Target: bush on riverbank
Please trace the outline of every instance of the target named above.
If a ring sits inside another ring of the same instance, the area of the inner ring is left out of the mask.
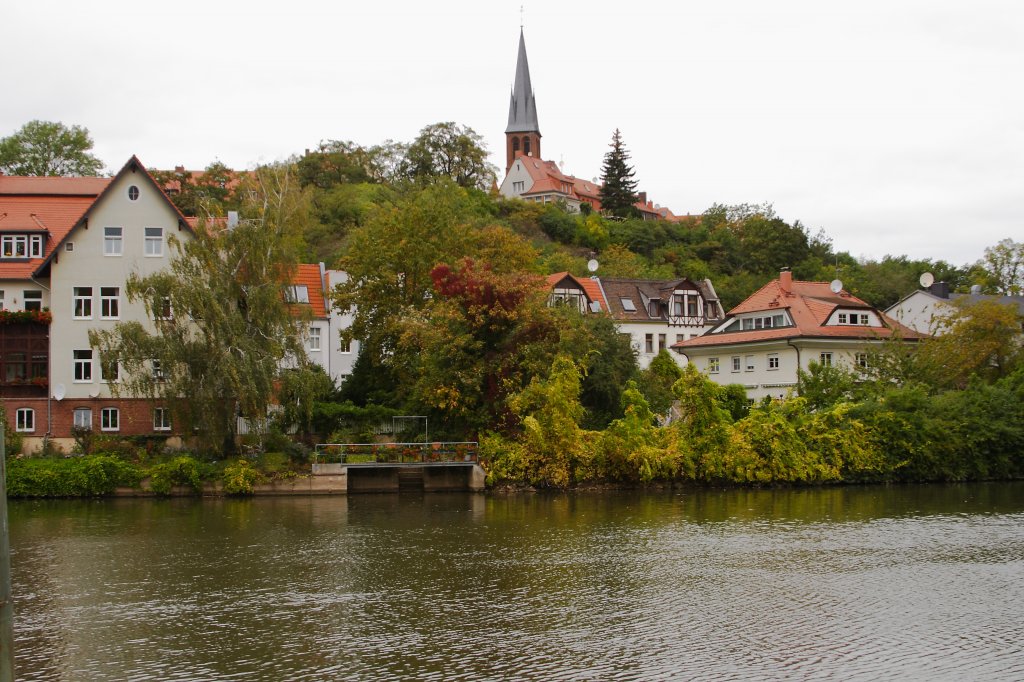
[[[139,467],[109,455],[88,456],[63,459],[37,459],[33,458],[9,459],[7,463],[7,493],[9,497],[88,497],[109,495],[118,487],[137,487],[145,474]]]
[[[888,388],[858,401],[844,400],[812,408],[804,398],[762,402],[739,418],[728,407],[729,396],[690,364],[672,388],[683,416],[667,427],[657,427],[645,397],[631,385],[623,393],[624,416],[599,433],[579,429],[578,368],[564,362],[553,369],[549,380],[526,389],[544,400],[524,398],[516,402],[523,429],[519,438],[489,434],[481,443],[482,458],[488,469],[488,483],[518,482],[555,488],[595,482],[677,482],[727,484],[814,484],[838,482],[949,481],[1024,478],[1024,368],[990,385],[976,380],[963,389],[931,395],[923,387]]]

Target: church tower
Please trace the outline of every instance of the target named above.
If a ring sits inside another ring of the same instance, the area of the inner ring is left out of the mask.
[[[507,154],[506,173],[519,154],[541,158],[540,140],[541,141],[534,93],[532,88],[523,33],[521,29],[514,83],[510,101],[508,124],[506,130],[506,140]]]

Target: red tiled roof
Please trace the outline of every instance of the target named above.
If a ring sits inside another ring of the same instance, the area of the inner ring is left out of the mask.
[[[598,301],[601,305],[602,312],[609,312],[609,307],[600,285],[595,279],[589,278],[579,278],[571,274],[566,271],[549,275],[546,279],[549,288],[553,288],[563,280],[567,278],[571,280],[583,289],[589,300],[594,301]]]
[[[48,232],[48,238],[44,241],[42,257],[13,262],[0,259],[0,279],[28,279],[70,231],[112,180],[108,178],[24,177],[14,176],[0,176],[0,232]]]
[[[326,303],[320,269],[318,264],[299,264],[293,279],[293,285],[305,285],[307,288],[310,308],[314,317],[319,318],[327,318],[329,310]],[[292,304],[296,306],[305,304]]]
[[[833,338],[862,339],[888,338],[898,333],[904,339],[920,339],[922,335],[904,326],[844,290],[834,294],[828,282],[813,282],[791,281],[787,290],[778,278],[768,283],[730,311],[727,320],[740,314],[788,310],[794,326],[734,332],[710,333],[673,345],[682,349],[697,347],[725,345],[801,337],[806,338]],[[835,309],[840,307],[873,311],[882,322],[882,326],[846,325],[825,325]]]

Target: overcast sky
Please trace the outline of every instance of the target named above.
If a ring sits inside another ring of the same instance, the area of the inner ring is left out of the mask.
[[[1024,3],[1013,0],[863,0],[843,3],[814,0],[595,1],[584,3],[525,2],[525,33],[545,155],[580,177],[596,177],[614,128],[621,129],[642,190],[677,213],[700,213],[713,203],[772,202],[779,216],[828,233],[837,249],[868,258],[902,254],[968,264],[1003,237],[1024,241]],[[95,142],[95,153],[114,171],[134,153],[148,166],[203,168],[216,158],[239,169],[301,153],[324,139],[345,139],[369,146],[389,138],[409,142],[426,124],[450,120],[472,127],[486,140],[493,162],[504,170],[504,135],[520,25],[520,4],[468,0],[344,2],[180,0],[171,2],[5,2],[0,8],[4,58],[0,71],[0,136],[8,135],[33,118],[87,126]]]

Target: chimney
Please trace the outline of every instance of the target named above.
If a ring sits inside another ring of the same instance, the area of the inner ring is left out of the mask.
[[[175,169],[175,173],[182,174],[186,171],[185,170],[184,166],[176,166]]]
[[[936,282],[929,287],[929,291],[938,298],[948,299],[950,294],[948,282]]]
[[[785,269],[780,272],[779,285],[783,292],[787,293],[791,293],[792,289],[792,271]]]
[[[638,193],[639,201],[639,203],[646,205],[647,203],[647,196],[646,191],[642,191]]]

